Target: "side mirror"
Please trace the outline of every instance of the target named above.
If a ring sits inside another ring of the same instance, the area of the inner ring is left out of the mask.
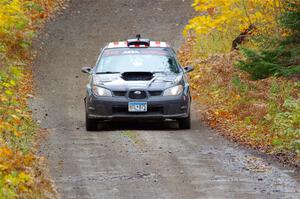
[[[188,66],[184,68],[186,74],[187,73],[188,73],[194,70],[195,69],[191,66]]]
[[[80,70],[84,73],[91,74],[93,69],[90,67],[84,67]]]

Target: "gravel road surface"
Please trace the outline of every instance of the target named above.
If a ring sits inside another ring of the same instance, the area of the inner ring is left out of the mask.
[[[213,132],[205,124],[195,117],[197,111],[193,111],[192,129],[187,131],[177,130],[176,124],[171,122],[164,124],[134,122],[128,123],[113,123],[108,130],[96,132],[86,132],[84,125],[84,106],[83,101],[87,76],[80,72],[82,66],[92,66],[96,61],[100,48],[110,41],[125,39],[139,33],[143,36],[155,39],[168,41],[177,49],[183,41],[181,31],[193,13],[191,0],[72,0],[66,10],[53,21],[49,22],[35,43],[35,48],[38,52],[34,68],[34,75],[37,88],[37,95],[34,100],[32,106],[36,118],[43,128],[48,128],[49,134],[46,142],[42,148],[42,152],[48,159],[50,169],[61,197],[69,199],[76,198],[80,199],[101,198],[136,198],[155,199],[162,198],[171,199],[184,198],[188,199],[201,198],[300,198],[299,173],[287,168],[283,168],[270,160],[232,143]]]

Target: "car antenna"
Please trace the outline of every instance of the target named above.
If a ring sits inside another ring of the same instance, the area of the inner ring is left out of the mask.
[[[136,36],[137,40],[140,40],[141,36],[142,35],[138,34]]]

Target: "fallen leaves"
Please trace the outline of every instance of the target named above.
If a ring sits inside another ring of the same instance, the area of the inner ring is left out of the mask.
[[[246,158],[247,159],[246,164],[246,169],[253,172],[262,172],[262,173],[266,172],[271,169],[270,165],[269,165],[265,163],[264,162],[261,158],[253,157],[255,156],[251,156]]]

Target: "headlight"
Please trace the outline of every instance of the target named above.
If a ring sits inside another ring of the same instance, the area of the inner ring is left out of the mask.
[[[183,87],[182,85],[179,85],[172,87],[165,90],[163,94],[163,96],[175,96],[180,95],[183,91]]]
[[[111,91],[102,87],[96,86],[98,85],[93,85],[92,89],[94,94],[98,96],[104,97],[108,97],[112,96],[112,95]]]

